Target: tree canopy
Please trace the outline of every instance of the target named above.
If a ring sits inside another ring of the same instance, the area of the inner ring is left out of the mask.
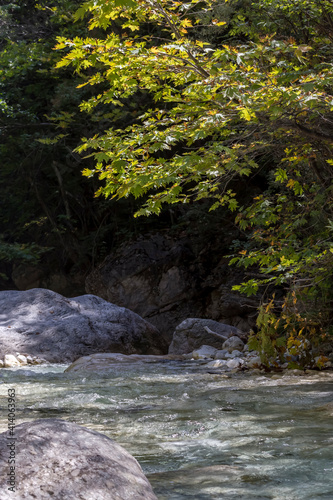
[[[160,0],[86,1],[76,13],[76,20],[86,17],[92,37],[58,38],[57,48],[66,51],[57,67],[73,66],[78,73],[87,75],[83,85],[102,86],[103,90],[81,103],[81,111],[93,112],[108,104],[119,110],[125,102],[140,93],[151,96],[151,105],[125,127],[118,128],[111,124],[104,132],[84,139],[77,151],[92,155],[96,165],[83,171],[88,178],[97,175],[102,182],[96,194],[115,198],[144,196],[144,201],[136,216],[159,213],[163,204],[191,203],[201,199],[212,199],[211,210],[225,204],[235,215],[236,221],[248,237],[248,242],[233,256],[232,263],[259,270],[259,275],[236,288],[248,294],[255,293],[264,286],[270,291],[282,286],[284,298],[268,300],[259,316],[259,337],[263,354],[272,356],[284,351],[287,345],[297,351],[305,337],[317,341],[331,335],[332,267],[332,140],[333,83],[332,62],[333,12],[331,0],[278,0],[236,1],[195,0],[187,1]],[[237,196],[237,182],[243,177],[251,177],[263,172],[266,179],[266,188],[245,205]],[[104,30],[104,37],[93,35],[97,29]]]

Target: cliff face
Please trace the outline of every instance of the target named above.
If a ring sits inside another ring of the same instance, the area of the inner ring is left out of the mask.
[[[143,237],[132,243],[124,245],[108,256],[86,279],[86,292],[97,295],[110,302],[130,309],[149,321],[159,329],[167,341],[170,341],[175,326],[188,317],[206,317],[232,325],[246,332],[254,325],[255,301],[231,293],[231,287],[242,279],[240,271],[229,267],[227,259],[209,242],[198,245],[197,241],[184,235],[175,239],[167,235],[156,234],[149,237]]]

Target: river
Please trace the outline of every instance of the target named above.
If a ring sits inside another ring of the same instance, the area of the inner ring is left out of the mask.
[[[101,432],[115,440],[137,458],[160,500],[211,500],[258,500],[264,499],[287,500],[333,500],[333,372],[326,372],[300,376],[285,375],[278,378],[260,374],[254,375],[239,373],[228,375],[209,373],[202,363],[169,361],[165,363],[113,365],[110,371],[102,373],[64,373],[65,365],[47,365],[0,370],[1,417],[0,432],[7,430],[6,400],[8,387],[16,388],[17,403],[17,423],[42,418],[62,418]]]

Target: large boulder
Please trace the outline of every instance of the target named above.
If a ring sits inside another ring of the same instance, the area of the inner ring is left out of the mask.
[[[241,336],[243,333],[235,327],[207,319],[189,318],[177,326],[173,335],[172,341],[169,347],[169,354],[185,354],[199,348],[203,345],[208,345],[220,349],[222,348],[222,344],[230,337],[236,335]]]
[[[5,354],[21,353],[40,356],[50,362],[64,362],[73,361],[79,357],[99,352],[118,352],[126,354],[138,353],[143,354],[161,354],[167,351],[167,347],[156,328],[152,325],[130,310],[115,305],[93,295],[86,295],[69,299],[49,290],[43,289],[33,289],[26,291],[0,291],[0,354],[3,358]]]
[[[222,255],[230,252],[229,243],[238,236],[231,237],[224,231],[218,243],[215,234],[204,234],[202,225],[196,236],[190,231],[185,231],[174,238],[165,234],[158,234],[142,236],[135,241],[121,245],[86,277],[86,292],[99,296],[113,303],[130,309],[149,321],[157,327],[170,345],[175,327],[187,318],[200,317],[207,317],[219,322],[232,325],[247,333],[255,326],[256,306],[258,301],[242,297],[230,292],[232,286],[244,281],[243,270],[229,267],[229,259]],[[197,221],[192,220],[189,226],[193,229]]]
[[[0,499],[11,500],[15,498],[22,500],[72,499],[83,500],[157,500],[149,483],[137,461],[125,450],[110,438],[99,433],[59,419],[42,419],[17,425],[14,432],[15,440],[11,439],[8,431],[0,434],[0,468],[3,473],[0,477]],[[7,463],[10,458],[11,464]]]
[[[129,308],[150,321],[162,332],[169,343],[175,326],[187,317],[193,315],[193,311],[198,309],[197,298],[199,285],[198,280],[198,272],[193,266],[195,257],[186,237],[176,240],[161,234],[157,234],[148,238],[139,240],[133,243],[124,245],[115,252],[106,258],[104,262],[89,275],[86,280],[86,292],[95,294],[113,303]]]

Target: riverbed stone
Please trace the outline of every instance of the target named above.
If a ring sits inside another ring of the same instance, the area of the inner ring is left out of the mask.
[[[205,365],[208,368],[219,368],[226,367],[227,365],[227,361],[222,359],[213,359],[215,360],[211,361]]]
[[[228,368],[233,369],[241,367],[244,363],[244,360],[240,358],[236,358],[228,360],[226,364]]]
[[[237,350],[233,350],[230,354],[229,352],[229,355],[231,358],[242,357],[243,355],[244,354],[240,351],[236,349]]]
[[[223,349],[227,349],[229,352],[230,353],[235,350],[243,351],[244,346],[244,342],[237,336],[234,335],[227,339],[222,345]]]
[[[261,358],[258,356],[254,356],[249,358],[246,360],[246,366],[249,368],[259,368],[262,364]]]
[[[140,355],[138,354],[126,355],[119,353],[99,353],[81,357],[69,366],[64,372],[81,372],[92,371],[98,373],[105,370],[111,370],[114,365],[118,364],[141,363],[162,363],[184,359],[180,356],[166,355]]]
[[[137,461],[124,448],[108,437],[99,433],[69,422],[59,419],[41,419],[31,422],[27,422],[16,426],[15,431],[16,443],[20,443],[15,447],[16,457],[16,493],[9,491],[7,481],[8,477],[5,473],[0,476],[0,499],[5,500],[12,500],[16,498],[23,500],[73,499],[80,500],[158,500]],[[8,461],[9,444],[8,431],[0,434],[0,467],[2,471],[9,471]]]
[[[29,364],[33,364],[33,357],[29,355],[26,356],[27,362]]]
[[[6,368],[20,366],[20,362],[16,357],[16,356],[10,354],[6,354],[4,357],[4,365]]]
[[[0,355],[12,354],[18,352],[44,359],[50,362],[64,362],[73,361],[81,356],[99,352],[118,352],[126,354],[138,353],[143,354],[164,354],[167,350],[167,345],[155,327],[130,310],[115,305],[93,295],[85,295],[73,298],[66,298],[52,291],[44,289],[33,289],[26,291],[0,291]]]
[[[211,346],[207,345],[204,345],[197,349],[192,352],[192,357],[195,359],[201,359],[214,358],[214,357],[216,353],[217,349]]]
[[[235,327],[207,319],[195,318],[188,318],[177,326],[174,332],[172,341],[169,347],[169,354],[183,354],[191,352],[203,345],[209,345],[217,349],[221,349],[223,342],[227,340],[228,338],[243,333]]]
[[[219,359],[223,360],[226,359],[226,355],[230,354],[229,353],[228,350],[224,349],[222,350],[217,350],[215,354],[215,359]]]
[[[19,354],[16,356],[18,361],[19,361],[21,365],[27,365],[28,361],[27,362],[27,357],[21,354]]]

